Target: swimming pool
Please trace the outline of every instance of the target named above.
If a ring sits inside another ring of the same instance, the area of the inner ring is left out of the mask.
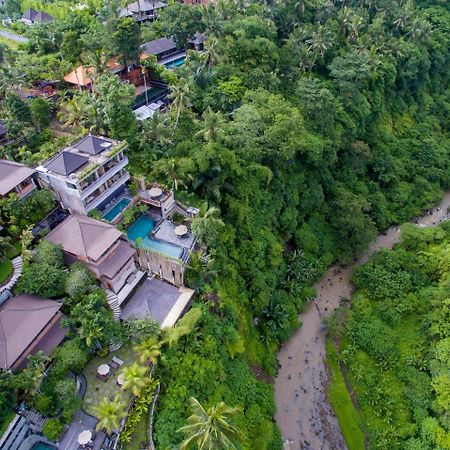
[[[124,197],[113,207],[105,214],[103,215],[103,219],[108,220],[106,221],[111,222],[130,204],[131,200],[128,198]]]
[[[32,450],[55,450],[56,448],[56,447],[49,445],[43,442],[38,442],[32,446]]]
[[[144,215],[142,216],[128,228],[127,235],[129,239],[135,242],[139,239],[138,246],[147,249],[160,253],[172,258],[180,259],[182,252],[182,248],[178,246],[157,240],[153,239],[150,235],[156,224],[154,220]]]
[[[167,69],[176,68],[184,64],[185,62],[186,57],[184,56],[180,58],[166,64],[165,65],[165,66]]]

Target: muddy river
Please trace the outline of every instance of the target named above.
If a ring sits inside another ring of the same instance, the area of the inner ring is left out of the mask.
[[[311,302],[299,317],[302,325],[289,340],[284,343],[278,355],[280,367],[275,383],[275,393],[277,409],[276,421],[282,433],[285,450],[338,450],[346,448],[340,429],[331,407],[326,398],[327,376],[324,363],[325,353],[325,336],[322,320],[338,307],[342,298],[350,298],[354,288],[350,280],[352,270],[354,266],[364,263],[374,251],[383,248],[391,248],[399,240],[399,227],[392,227],[384,234],[380,234],[371,246],[369,250],[358,258],[350,265],[344,268],[338,265],[332,266],[316,284],[317,298],[315,302]],[[450,193],[447,193],[439,204],[431,212],[413,221],[421,226],[432,226],[448,218],[447,211],[450,205]]]

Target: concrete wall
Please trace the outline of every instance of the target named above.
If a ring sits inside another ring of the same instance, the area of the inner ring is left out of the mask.
[[[85,207],[82,201],[80,192],[77,190],[68,188],[64,180],[54,177],[49,174],[39,174],[40,184],[42,186],[52,190],[55,194],[57,200],[62,203],[63,207],[67,209],[72,212],[83,214],[87,214]],[[73,183],[75,184],[75,180]]]
[[[179,261],[171,259],[159,253],[146,251],[142,249],[138,249],[138,256],[141,267],[157,275],[161,278],[178,287],[183,286],[184,282],[184,265]]]

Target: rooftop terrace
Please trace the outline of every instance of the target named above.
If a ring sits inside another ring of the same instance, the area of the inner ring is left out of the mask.
[[[62,149],[58,153],[38,167],[37,170],[44,173],[50,173],[64,179],[68,177],[74,180],[80,180],[86,177],[93,170],[97,167],[101,166],[115,155],[119,151],[127,144],[104,137],[88,135]]]

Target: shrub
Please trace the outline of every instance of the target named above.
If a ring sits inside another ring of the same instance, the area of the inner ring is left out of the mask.
[[[45,437],[51,441],[57,442],[56,441],[58,440],[59,436],[61,433],[64,426],[58,419],[54,418],[52,418],[47,421],[43,428],[42,433]]]

